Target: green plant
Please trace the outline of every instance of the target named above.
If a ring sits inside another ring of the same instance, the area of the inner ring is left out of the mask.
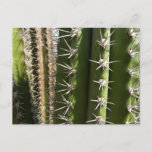
[[[30,96],[28,83],[27,81],[26,70],[24,62],[23,43],[21,38],[23,33],[22,33],[21,29],[17,28],[14,28],[12,32],[13,32],[13,102],[12,106],[13,110],[13,122],[14,124],[25,123],[33,123],[31,109],[31,103],[30,105],[31,98]]]
[[[108,84],[110,83],[109,78],[109,63],[112,63],[109,61],[110,45],[110,29],[93,29],[92,49],[91,56],[91,60],[90,58],[91,63],[90,72],[90,78],[89,85],[90,83],[89,92],[89,96],[88,103],[89,101],[88,112],[88,118],[87,116],[88,121],[86,122],[90,123],[92,122],[95,123],[104,124],[106,121],[106,110],[108,110],[107,104],[111,102],[108,102]]]
[[[93,29],[89,28],[62,28],[58,29],[44,28],[26,28],[22,30],[22,37],[24,44],[24,60],[26,64],[26,74],[24,69],[23,75],[27,75],[29,88],[31,95],[31,104],[34,123],[47,124],[58,124],[62,123],[69,124],[126,124],[138,124],[139,122],[140,105],[139,98],[139,29],[135,28],[117,28],[113,29],[109,28],[97,28]]]
[[[111,54],[110,59],[113,60],[119,60],[119,64],[116,65],[118,66],[112,65],[110,65],[110,68],[112,68],[114,72],[110,72],[110,80],[112,80],[116,82],[109,85],[113,89],[109,91],[110,100],[114,102],[115,106],[111,107],[111,112],[108,112],[109,120],[118,124],[123,123],[131,122],[133,120],[125,117],[129,117],[127,115],[132,118],[137,111],[138,114],[139,113],[137,108],[136,112],[134,112],[133,113],[131,109],[129,109],[130,104],[132,106],[139,97],[134,94],[130,89],[137,88],[139,88],[139,39],[138,34],[139,30],[137,29],[128,29],[124,28],[120,29],[111,29],[115,31],[111,39],[115,41],[115,45],[111,46]],[[135,69],[136,67],[136,74],[134,73],[135,71],[131,69]]]
[[[86,118],[87,106],[87,94],[88,94],[87,90],[88,84],[89,66],[88,62],[89,62],[90,47],[91,41],[91,29],[73,29],[69,32],[73,32],[77,34],[73,35],[75,34],[71,35],[72,39],[68,41],[67,41],[64,37],[63,40],[66,46],[66,48],[61,48],[59,58],[64,58],[64,62],[57,61],[58,66],[59,66],[64,70],[66,71],[66,75],[62,76],[59,85],[61,85],[62,89],[58,91],[62,94],[61,95],[60,104],[62,104],[59,110],[63,108],[64,109],[63,116],[59,115],[60,119],[64,119],[66,114],[67,116],[67,120],[70,120],[70,123],[82,124],[85,123]],[[58,69],[58,72],[60,72],[60,69]]]

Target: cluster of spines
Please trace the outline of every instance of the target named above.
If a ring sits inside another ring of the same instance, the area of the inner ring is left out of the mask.
[[[53,123],[54,105],[53,105],[55,98],[56,74],[56,69],[54,48],[53,39],[52,40],[53,35],[52,33],[53,29],[47,28],[48,29],[42,28],[26,28],[23,29],[23,33],[24,51],[25,57],[26,71],[29,79],[30,89],[31,94],[32,98],[31,102],[32,106],[33,118],[35,121],[35,123],[45,124],[48,123]]]
[[[24,62],[23,43],[22,37],[23,33],[21,29],[19,28],[13,28],[13,122],[14,124],[19,123],[17,124],[29,123],[33,123],[32,117],[31,106],[30,102],[31,98],[29,91],[29,86],[27,80],[27,76],[25,70],[26,67]]]
[[[90,50],[91,44],[91,35],[92,31],[91,29],[77,28],[72,28],[71,30],[67,31],[67,29],[60,29],[60,30],[63,34],[62,33],[59,37],[60,39],[64,45],[64,47],[60,47],[59,50],[58,59],[58,69],[57,71],[62,73],[63,70],[64,74],[61,78],[58,84],[61,88],[56,92],[61,93],[60,98],[60,99],[56,101],[63,101],[66,105],[60,107],[55,110],[57,111],[61,111],[60,116],[66,117],[67,119],[65,120],[71,120],[69,121],[65,121],[65,123],[82,124],[84,124],[86,120],[87,103],[88,87],[89,64],[89,56],[91,49]],[[62,112],[61,113],[62,108],[66,110]]]
[[[107,121],[106,118],[106,109],[109,110],[110,110],[107,105],[108,104],[114,104],[110,102],[108,102],[108,89],[112,89],[107,85],[112,82],[114,81],[109,81],[109,70],[113,71],[109,68],[109,64],[111,63],[118,62],[116,61],[109,61],[110,45],[114,44],[112,43],[114,42],[110,41],[110,38],[113,33],[110,33],[110,29],[95,29],[96,35],[99,35],[98,37],[94,37],[98,39],[95,42],[97,44],[93,44],[92,51],[92,56],[90,62],[91,60],[92,64],[97,64],[99,66],[95,67],[96,66],[92,65],[91,69],[91,73],[93,73],[93,75],[91,75],[90,84],[93,84],[91,85],[90,86],[90,96],[89,98],[91,102],[95,102],[93,106],[92,104],[94,103],[90,103],[90,105],[88,113],[88,118],[90,119],[90,115],[91,113],[94,118],[95,119],[89,120],[86,122],[88,123],[92,123],[101,124],[110,123],[111,125],[111,122]],[[92,97],[95,97],[95,95],[97,99],[91,99]],[[94,89],[95,88],[94,92],[92,89]],[[94,79],[99,78],[96,80]],[[95,107],[93,110],[94,105]],[[94,60],[92,59],[93,57],[94,59]],[[95,59],[99,58],[98,59],[98,60]],[[96,54],[98,55],[93,55]],[[89,112],[91,111],[92,113]],[[95,105],[96,102],[96,106]],[[95,114],[96,112],[96,116]]]
[[[61,42],[61,38],[64,44],[63,46],[65,46],[63,49],[62,46],[58,49],[60,51],[62,51],[62,53],[60,52],[58,52],[58,58],[64,58],[64,62],[61,63],[61,62],[59,63],[57,62],[58,67],[62,68],[64,75],[61,82],[58,82],[57,85],[59,85],[61,89],[57,90],[57,94],[58,93],[60,97],[58,98],[62,101],[56,101],[57,104],[61,104],[59,105],[61,106],[55,109],[56,113],[58,113],[58,111],[60,111],[64,110],[61,114],[57,114],[57,115],[56,118],[64,121],[64,123],[69,124],[73,124],[72,119],[69,115],[71,110],[74,108],[73,105],[72,101],[69,98],[70,95],[74,89],[74,87],[72,83],[70,81],[71,78],[76,71],[76,69],[71,65],[70,64],[71,59],[74,57],[78,50],[76,49],[78,48],[72,48],[70,43],[68,43],[72,41],[68,41],[67,42],[66,37],[70,37],[70,39],[74,38],[78,33],[80,29],[78,28],[74,28],[68,31],[63,29],[59,29],[59,33],[60,32],[64,33],[62,35],[60,34],[58,38],[59,38]],[[65,63],[66,60],[67,63]]]
[[[38,83],[39,87],[40,101],[41,101],[40,103],[41,119],[40,117],[41,123],[41,124],[45,124],[48,123],[48,108],[49,104],[48,97],[48,75],[47,58],[47,53],[48,53],[46,48],[45,47],[45,40],[46,42],[45,35],[45,29],[41,28],[36,28],[36,38],[38,58],[38,65],[39,69],[38,71],[39,79]]]
[[[37,82],[39,81],[38,68],[39,70],[38,61],[38,52],[36,46],[37,46],[36,41],[36,30],[33,28],[24,28],[23,31],[23,37],[22,37],[24,44],[24,50],[23,50],[25,55],[25,59],[24,59],[26,66],[26,72],[28,76],[28,79],[30,87],[30,93],[32,98],[31,100],[31,104],[32,106],[31,111],[33,114],[33,121],[34,119],[35,123],[39,123],[41,122],[41,118],[40,105],[39,106],[40,102],[39,85]]]
[[[127,117],[126,124],[139,124],[140,122],[140,103],[139,94],[140,96],[139,87],[140,87],[139,80],[139,29],[134,28],[130,28],[128,32],[129,35],[131,39],[131,44],[128,49],[128,54],[130,57],[131,62],[130,63],[128,70],[129,78],[130,76],[130,81],[128,91],[130,95],[129,101],[127,107],[128,113],[129,111],[129,116]]]
[[[48,83],[49,87],[48,85],[49,97],[48,96],[49,100],[49,109],[48,107],[49,113],[49,122],[51,125],[54,121],[54,106],[55,98],[56,82],[56,59],[55,50],[54,50],[57,46],[56,47],[57,43],[57,39],[55,37],[54,33],[53,33],[55,29],[47,28],[46,31],[46,47],[48,51]]]

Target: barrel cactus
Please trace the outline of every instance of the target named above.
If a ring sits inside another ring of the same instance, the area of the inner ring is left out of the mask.
[[[140,82],[139,77],[140,71],[139,52],[140,48],[139,41],[139,34],[140,30],[137,28],[14,28],[13,31],[13,109],[13,124],[87,124],[140,124]]]

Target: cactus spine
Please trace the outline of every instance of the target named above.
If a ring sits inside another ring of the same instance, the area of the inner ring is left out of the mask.
[[[46,124],[44,123],[48,123],[48,117],[47,108],[49,103],[48,98],[48,72],[47,74],[48,70],[48,65],[47,60],[48,50],[46,50],[44,43],[44,39],[45,29],[37,28],[36,31],[36,40],[37,46],[38,60],[38,64],[39,70],[38,68],[39,79],[38,83],[39,87],[39,91],[40,97],[39,97],[41,102],[40,103],[41,116],[40,120],[41,118],[41,123]]]
[[[55,48],[54,43],[57,43],[56,40],[57,39],[53,37],[55,37],[53,33],[54,30],[49,28],[47,28],[46,31],[46,48],[48,51],[48,57],[47,55],[48,61],[48,81],[49,99],[48,97],[49,101],[49,109],[48,107],[49,115],[49,123],[54,123],[54,110],[55,94],[56,78],[56,56],[54,50]]]
[[[52,33],[51,29],[45,29],[37,28],[35,29],[24,29],[24,37],[23,37],[25,48],[25,52],[24,50],[25,56],[25,60],[27,64],[27,72],[29,79],[32,98],[32,103],[33,107],[32,111],[33,111],[35,123],[39,123],[44,124],[49,123],[53,123],[53,105],[52,103],[55,97],[54,93],[55,87],[54,89],[56,79],[51,75],[55,72],[55,67],[53,64],[54,55],[53,52],[53,46]],[[53,89],[53,91],[50,90]]]
[[[32,98],[31,102],[32,108],[31,110],[33,114],[33,119],[35,123],[39,123],[41,122],[41,118],[40,105],[39,106],[40,102],[39,85],[37,82],[39,81],[38,68],[38,55],[36,45],[36,39],[35,34],[36,36],[36,30],[33,28],[25,28],[27,29],[23,29],[23,33],[24,51],[25,56],[26,72],[28,77],[30,89],[31,96]]]
[[[68,76],[67,78],[67,69],[66,69],[61,65],[69,65],[69,61],[66,56],[63,56],[64,53],[66,53],[66,50],[69,50],[68,45],[71,45],[71,38],[69,37],[65,37],[65,34],[64,29],[60,29],[59,32],[59,42],[57,50],[57,69],[56,82],[57,80],[56,89],[56,93],[55,110],[55,122],[56,124],[65,123],[71,123],[71,119],[70,121],[69,118],[61,115],[65,112],[65,105],[62,103],[66,103],[63,101],[64,97],[62,95],[62,91],[64,88],[61,84],[65,82],[68,82],[69,78]],[[66,31],[71,32],[71,29],[66,29]]]
[[[59,51],[59,56],[65,59],[66,63],[58,62],[58,65],[67,72],[65,76],[61,78],[63,82],[64,83],[60,85],[64,87],[61,91],[63,90],[62,98],[62,102],[64,105],[64,101],[66,105],[62,107],[66,109],[61,115],[60,113],[60,118],[62,118],[66,120],[70,123],[82,124],[85,123],[86,116],[87,98],[88,70],[88,66],[89,66],[88,62],[90,51],[91,35],[91,29],[75,29],[73,28],[69,33],[69,35],[62,35],[62,37],[66,36],[70,36],[71,38],[71,43],[64,39],[64,43],[65,43],[67,48],[68,49],[64,48],[61,50],[60,49],[58,50],[63,52],[63,50],[67,53],[61,53],[61,55]]]
[[[134,38],[129,34],[130,29],[126,28],[121,28],[123,29],[113,29],[111,30],[115,31],[111,38],[111,39],[115,41],[115,45],[112,45],[111,48],[110,56],[110,60],[119,60],[119,64],[116,65],[112,64],[110,66],[111,70],[112,68],[114,72],[111,72],[110,70],[110,76],[109,81],[115,81],[115,83],[112,83],[110,84],[111,90],[109,90],[109,94],[110,100],[116,105],[114,106],[109,106],[110,109],[111,107],[111,112],[107,112],[107,117],[109,117],[109,121],[110,121],[117,124],[121,124],[126,122],[126,117],[128,114],[128,106],[134,103],[129,101],[131,100],[136,100],[130,93],[133,86],[135,86],[135,84],[132,84],[133,80],[133,79],[129,74],[128,72],[129,68],[133,68],[131,67],[136,65],[135,64],[139,63],[139,59],[137,57],[135,60],[131,57],[134,52],[130,51],[133,46],[133,49],[138,42],[139,44],[139,40],[134,40]],[[139,79],[135,82],[139,83]]]
[[[130,80],[128,85],[129,89],[128,88],[130,96],[127,103],[127,109],[129,113],[127,117],[126,118],[125,123],[128,124],[139,124],[140,122],[140,101],[139,96],[140,94],[139,89],[140,85],[139,76],[139,66],[140,68],[139,61],[139,29],[135,28],[132,28],[128,30],[128,33],[131,39],[131,44],[128,49],[128,53],[130,57],[130,61],[131,59],[128,69],[128,73],[130,77]]]
[[[93,29],[93,33],[91,58],[90,62],[91,62],[90,74],[90,78],[89,85],[90,83],[89,92],[89,96],[88,103],[89,101],[88,109],[88,113],[87,122],[90,123],[105,124],[106,118],[107,103],[111,103],[109,102],[108,101],[108,91],[109,67],[109,63],[112,63],[109,61],[110,43],[110,29]]]

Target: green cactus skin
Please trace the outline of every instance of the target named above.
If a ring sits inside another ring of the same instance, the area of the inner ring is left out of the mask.
[[[87,102],[88,90],[89,72],[89,58],[91,50],[91,42],[92,30],[88,28],[80,29],[76,36],[72,39],[72,48],[76,48],[77,49],[77,53],[70,59],[70,66],[75,68],[76,71],[75,71],[73,75],[70,76],[70,81],[69,79],[70,85],[71,83],[74,88],[74,89],[70,94],[69,92],[69,96],[68,100],[72,102],[73,108],[70,113],[69,116],[72,120],[74,124],[84,124],[86,120],[87,108]]]
[[[62,92],[59,91],[63,89],[63,88],[64,87],[59,84],[64,82],[62,81],[64,80],[68,82],[69,81],[69,77],[65,77],[67,76],[67,73],[65,73],[65,69],[61,66],[59,65],[62,64],[68,64],[68,66],[70,62],[69,59],[68,61],[66,56],[62,56],[62,55],[67,52],[63,50],[65,49],[69,49],[66,43],[65,44],[65,40],[70,46],[71,44],[71,38],[69,37],[64,37],[66,33],[61,30],[67,30],[65,31],[71,32],[71,29],[69,28],[62,28],[64,29],[59,29],[59,37],[60,37],[57,50],[57,67],[56,72],[57,70],[56,79],[56,93],[55,110],[55,120],[54,120],[56,124],[59,124],[64,122],[62,118],[59,116],[63,116],[62,115],[65,110],[66,109],[61,109],[60,111],[60,108],[64,106],[62,103],[59,103],[63,100],[62,96]]]
[[[139,32],[140,32],[138,28],[130,28],[128,32],[130,37],[132,41],[130,47],[129,45],[128,51],[131,61],[128,68],[128,72],[130,77],[130,80],[128,86],[130,90],[129,89],[130,96],[127,103],[127,108],[129,113],[127,117],[126,118],[125,123],[128,124],[139,124],[140,122],[140,103],[139,94],[140,96],[139,89],[140,85],[139,76],[139,69],[140,65],[139,60]]]
[[[29,87],[27,81],[27,77],[25,71],[24,57],[23,48],[23,43],[21,37],[22,37],[22,33],[20,28],[13,28],[13,66],[13,124],[16,124],[21,123],[19,124],[28,123],[33,123],[31,109],[30,101],[31,99],[29,92]]]
[[[88,123],[92,123],[105,124],[106,116],[107,105],[108,95],[108,88],[109,70],[109,60],[110,42],[110,29],[100,29],[96,28],[98,29],[93,29],[92,44],[91,60],[90,73],[89,88],[89,92],[88,103],[89,101],[88,108],[88,114],[87,121]],[[107,67],[97,69],[99,66],[100,65],[94,62],[95,61],[99,61],[100,57],[102,59],[106,59],[107,63]],[[93,102],[92,100],[96,100],[99,98],[104,101],[102,101],[98,103],[97,102]],[[104,85],[103,86],[102,84],[100,89],[100,84],[102,83],[96,83],[100,80],[102,80]],[[100,44],[99,45],[99,41],[102,40],[101,42],[105,42]],[[107,45],[102,45],[102,44],[106,44]],[[96,120],[96,116],[98,116],[97,118]]]
[[[86,119],[87,103],[87,94],[89,70],[89,57],[91,45],[91,29],[86,29],[74,28],[70,31],[69,35],[65,34],[61,35],[61,37],[68,36],[70,36],[72,40],[69,40],[69,42],[65,41],[63,42],[66,43],[66,47],[70,47],[68,49],[72,48],[74,53],[66,55],[67,53],[63,52],[63,49],[60,58],[64,59],[64,64],[66,60],[67,64],[67,65],[63,64],[63,63],[58,61],[58,63],[62,69],[62,70],[66,70],[67,69],[63,66],[68,66],[72,68],[73,72],[69,70],[67,74],[65,75],[60,75],[61,81],[62,79],[62,84],[66,83],[72,86],[73,90],[70,91],[66,90],[66,91],[62,93],[62,99],[60,99],[63,104],[66,100],[67,104],[63,112],[59,114],[61,119],[65,119],[66,120],[65,124],[66,123],[72,124],[70,123],[79,124],[84,124]],[[63,30],[67,31],[67,28]],[[67,82],[63,82],[64,79]],[[62,104],[61,108],[64,106]],[[61,89],[64,89],[64,85],[63,88]]]
[[[128,106],[130,98],[132,98],[129,92],[129,87],[131,82],[132,83],[133,82],[131,77],[129,76],[128,71],[131,63],[131,65],[135,64],[132,60],[129,54],[128,53],[128,49],[133,45],[132,42],[133,41],[131,37],[128,32],[130,30],[126,28],[121,28],[123,29],[113,29],[111,30],[115,32],[114,33],[111,38],[112,41],[114,41],[115,45],[112,45],[110,49],[110,60],[117,60],[120,62],[116,64],[111,64],[110,67],[113,71],[112,73],[110,70],[109,77],[109,81],[114,81],[114,83],[111,83],[110,86],[111,90],[109,90],[109,95],[110,101],[114,103],[116,105],[114,106],[109,105],[109,108],[112,110],[109,112],[107,112],[108,121],[109,121],[116,124],[124,124],[126,121],[126,117],[128,114]]]

